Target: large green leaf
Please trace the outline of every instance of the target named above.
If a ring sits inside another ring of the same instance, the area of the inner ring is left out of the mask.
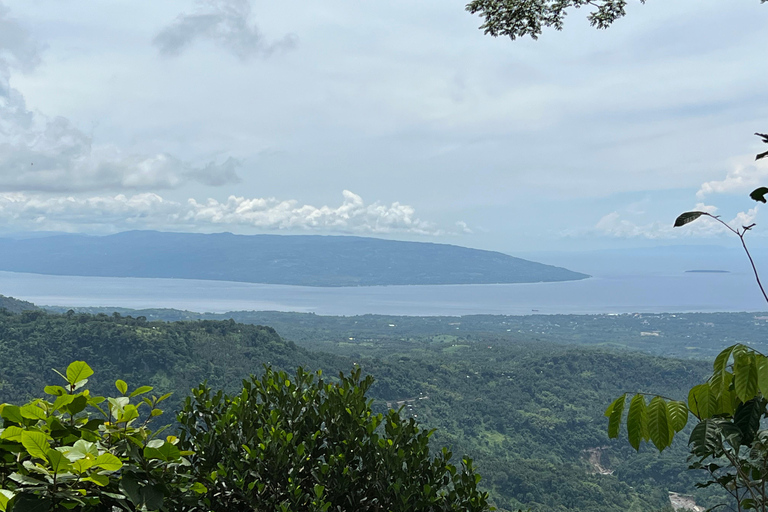
[[[51,471],[58,474],[69,470],[71,466],[69,461],[64,454],[58,451],[53,449],[49,449],[46,453],[46,457],[51,465]]]
[[[609,417],[609,421],[608,432],[609,438],[617,438],[619,433],[619,429],[626,400],[626,393],[625,393],[610,404],[605,413],[605,415]]]
[[[726,388],[727,384],[725,381],[729,361],[733,352],[739,345],[732,345],[722,350],[715,359],[713,366],[713,373],[709,382],[717,394],[720,394],[721,390]]]
[[[66,378],[70,385],[74,385],[83,380],[88,378],[94,373],[88,364],[83,361],[75,361],[69,365],[66,371]]]
[[[24,431],[21,435],[21,443],[30,455],[37,458],[46,459],[46,454],[50,448],[47,436],[41,432]]]
[[[685,212],[679,215],[675,220],[674,227],[680,227],[694,221],[703,215],[707,215],[707,212],[695,211],[688,211],[690,212]]]
[[[758,382],[757,367],[754,352],[741,351],[734,354],[733,374],[734,376],[734,389],[738,397],[742,402],[746,402],[754,398],[758,390]]]
[[[755,398],[739,405],[736,409],[733,419],[733,424],[739,429],[741,436],[741,443],[747,446],[751,445],[759,429],[761,416],[765,411],[765,401],[761,398]]]
[[[666,401],[660,397],[656,396],[651,399],[647,409],[648,421],[648,429],[651,441],[660,452],[670,445],[670,435],[669,416]]]
[[[685,403],[681,401],[669,401],[667,404],[670,425],[675,432],[681,431],[687,423],[688,419],[688,409]]]
[[[122,468],[123,465],[119,458],[114,455],[110,453],[103,453],[96,458],[94,465],[100,467],[104,470],[109,471],[117,471]]]
[[[0,512],[5,512],[7,508],[8,501],[13,498],[14,494],[12,491],[4,489],[0,489]]]
[[[756,360],[757,372],[758,388],[760,392],[764,397],[768,398],[768,357],[761,354],[756,354]]]
[[[689,444],[692,454],[703,457],[716,453],[719,449],[720,441],[720,429],[715,419],[704,419],[695,426],[689,439]]]
[[[640,440],[647,439],[647,420],[645,399],[643,395],[637,394],[631,399],[627,419],[627,423],[628,439],[631,446],[639,451]]]
[[[20,407],[20,412],[23,417],[28,419],[45,420],[47,416],[45,411],[41,408],[36,405],[28,404]]]
[[[697,418],[702,419],[709,418],[716,414],[718,409],[717,396],[708,382],[692,387],[689,393],[688,402],[688,408]]]

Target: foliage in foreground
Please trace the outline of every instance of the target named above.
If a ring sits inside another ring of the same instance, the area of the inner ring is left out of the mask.
[[[650,442],[661,452],[668,447],[674,438],[686,426],[690,414],[698,420],[689,437],[690,469],[705,470],[708,475],[707,481],[697,484],[701,487],[718,486],[730,494],[738,510],[755,510],[768,511],[768,429],[762,428],[762,420],[768,418],[768,357],[748,345],[736,344],[723,350],[715,359],[712,373],[706,381],[691,388],[686,402],[655,395],[646,404],[646,393],[634,393],[627,413],[626,426],[629,443],[637,450],[641,441]],[[701,211],[689,211],[682,214],[675,220],[674,227],[682,227],[703,217],[713,219],[738,237],[749,261],[758,287],[768,304],[768,295],[760,279],[758,270],[745,241],[745,235],[754,227],[754,223],[734,228],[717,216]],[[609,419],[608,433],[610,437],[618,437],[628,394],[625,393],[610,404],[605,414]],[[767,187],[761,187],[750,193],[750,198],[758,202],[766,203]],[[767,151],[756,155],[756,161],[768,157]],[[768,143],[768,134],[757,133],[764,143]]]
[[[362,378],[359,369],[331,384],[299,368],[293,382],[286,373],[267,368],[263,376],[244,381],[241,394],[231,398],[204,385],[194,390],[178,417],[182,437],[169,436],[164,440],[148,428],[149,421],[163,412],[156,406],[169,396],[145,398],[152,388],[146,385],[131,391],[122,379],[114,383],[121,396],[107,398],[94,396],[84,388],[93,372],[84,361],[75,361],[66,370],[66,386],[46,386],[45,391],[53,400],[35,399],[24,405],[0,404],[0,512],[104,511],[109,510],[146,511],[274,510],[281,511],[488,511],[487,496],[476,488],[481,477],[475,473],[470,459],[463,459],[461,470],[450,464],[451,453],[445,449],[434,458],[429,454],[430,433],[392,409],[385,415],[373,413],[365,394],[374,380],[370,377]]]
[[[205,489],[187,477],[185,453],[176,446],[178,441],[173,435],[161,440],[148,427],[149,420],[163,413],[156,406],[169,396],[146,398],[152,387],[144,386],[130,392],[127,384],[120,379],[114,383],[121,396],[107,398],[93,395],[84,388],[93,372],[85,362],[77,361],[69,365],[63,377],[66,386],[45,386],[45,392],[51,399],[36,399],[22,406],[0,404],[3,427],[0,431],[0,511],[39,512],[77,509],[82,512],[121,509],[130,511],[160,509],[165,499],[172,498],[182,500]]]
[[[315,375],[299,369],[293,380],[285,373],[267,368],[263,375],[245,380],[240,394],[232,398],[201,384],[187,400],[179,416],[181,443],[196,452],[191,460],[194,475],[209,488],[202,501],[203,509],[231,510],[322,511],[488,511],[487,496],[476,488],[481,477],[475,473],[470,459],[463,459],[461,470],[450,464],[451,454],[445,447],[433,459],[430,455],[429,440],[432,432],[421,429],[413,419],[404,419],[398,411],[390,410],[385,414],[374,414],[366,394],[373,382],[371,375],[362,379],[360,368],[332,383],[324,381],[319,370]]]

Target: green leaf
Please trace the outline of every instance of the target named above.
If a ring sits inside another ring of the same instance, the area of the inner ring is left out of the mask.
[[[755,358],[755,353],[743,351],[734,355],[733,373],[734,377],[734,389],[738,397],[742,402],[746,402],[754,398],[758,390],[757,368]]]
[[[203,494],[207,492],[208,490],[206,486],[199,482],[195,482],[191,487],[190,489],[196,493],[199,494]]]
[[[720,428],[715,420],[709,418],[703,420],[696,425],[693,430],[689,439],[689,445],[693,454],[698,456],[703,457],[716,453],[719,448],[720,436]]]
[[[30,493],[19,493],[15,498],[11,510],[15,512],[51,512],[53,504],[51,498],[41,496]]]
[[[703,215],[709,215],[705,212],[697,211],[688,211],[690,212],[685,212],[678,216],[674,223],[674,227],[680,227],[694,221]]]
[[[86,379],[94,373],[87,363],[83,361],[75,361],[69,365],[66,371],[66,378],[70,385],[74,386],[81,381]]]
[[[631,399],[627,419],[627,423],[628,439],[631,446],[639,451],[640,440],[647,439],[647,417],[645,399],[643,395],[637,394]]]
[[[50,386],[45,386],[44,391],[47,394],[55,396],[59,396],[67,394],[67,390],[61,386],[55,385],[48,385]]]
[[[617,438],[619,434],[619,429],[626,400],[626,393],[625,393],[611,403],[605,412],[605,415],[609,417],[608,434],[609,438]]]
[[[765,400],[755,398],[739,405],[736,409],[733,419],[733,424],[739,429],[740,433],[741,443],[747,446],[751,445],[755,438],[760,426],[760,420],[762,415],[765,410]]]
[[[21,435],[25,430],[19,427],[15,426],[10,426],[5,428],[0,435],[0,439],[16,442],[21,442]]]
[[[64,394],[58,396],[54,402],[53,407],[53,411],[57,411],[73,402],[76,395]]]
[[[128,387],[127,383],[125,381],[118,379],[115,383],[115,385],[118,391],[123,395],[127,394]]]
[[[23,417],[29,419],[41,420],[45,420],[47,416],[44,410],[36,405],[28,404],[20,407],[20,412]]]
[[[181,457],[180,450],[175,445],[165,442],[158,448],[147,446],[144,450],[144,457],[150,459],[159,459],[165,461],[173,461],[178,459]]]
[[[119,458],[114,455],[110,453],[103,453],[96,458],[94,465],[100,467],[104,470],[109,471],[117,471],[122,468],[123,465]]]
[[[768,398],[768,357],[761,354],[756,354],[756,360],[757,372],[758,388],[760,392],[764,397]]]
[[[718,396],[721,390],[725,389],[727,387],[726,378],[728,364],[732,354],[739,345],[732,345],[721,351],[716,358],[713,365],[713,374],[709,382]]]
[[[0,512],[6,512],[8,501],[13,498],[14,494],[12,491],[4,489],[0,489]]]
[[[768,188],[764,187],[760,187],[750,192],[750,198],[756,201],[766,203],[765,195],[768,194]],[[763,153],[762,155],[758,155],[756,159],[759,159],[764,156],[768,155],[768,153]]]
[[[718,401],[717,397],[709,383],[704,383],[691,388],[688,399],[688,408],[697,418],[702,419],[709,418],[716,414],[718,410]]]
[[[81,458],[72,463],[72,471],[78,474],[81,474],[85,472],[89,469],[94,466],[95,463],[94,460],[83,458]]]
[[[648,417],[648,428],[650,439],[659,451],[663,451],[670,443],[670,432],[668,411],[666,401],[660,397],[656,396],[650,400],[647,411]]]
[[[688,419],[688,409],[685,403],[681,401],[669,401],[667,404],[670,426],[673,428],[674,432],[679,432],[686,426]]]
[[[13,422],[21,424],[24,421],[20,411],[20,407],[13,405],[5,405],[0,413],[0,416]]]
[[[89,481],[101,487],[103,487],[109,484],[109,475],[104,475],[93,473],[87,477],[82,479],[82,481]]]
[[[134,390],[130,395],[130,397],[133,397],[149,392],[153,390],[153,387],[149,386],[142,386]]]
[[[46,453],[50,448],[47,436],[41,432],[36,432],[24,431],[21,435],[21,443],[30,455],[37,458],[46,459]]]
[[[51,465],[51,470],[56,474],[68,471],[70,467],[70,462],[65,456],[65,455],[58,451],[53,449],[49,449],[46,453],[46,457]]]

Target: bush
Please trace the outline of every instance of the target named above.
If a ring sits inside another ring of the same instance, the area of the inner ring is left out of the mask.
[[[293,380],[285,373],[266,368],[264,376],[245,380],[240,395],[230,397],[202,385],[193,391],[178,417],[180,425],[180,447],[194,452],[190,459],[195,477],[208,488],[201,501],[200,510],[353,511],[488,511],[487,495],[476,490],[479,479],[469,459],[462,460],[460,470],[450,463],[451,453],[445,448],[433,458],[429,450],[430,431],[422,430],[413,419],[404,420],[397,411],[390,410],[386,415],[374,414],[365,395],[373,382],[370,376],[363,378],[359,369],[333,383],[324,381],[320,372],[313,374],[298,370]]]

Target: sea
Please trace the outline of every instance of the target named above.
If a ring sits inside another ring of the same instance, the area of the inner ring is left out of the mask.
[[[72,307],[100,306],[141,309],[150,308],[169,308],[199,312],[222,313],[232,311],[288,311],[347,316],[369,314],[427,316],[455,316],[476,314],[519,315],[542,314],[593,314],[764,311],[768,308],[750,273],[677,272],[669,273],[608,274],[578,281],[547,283],[513,284],[342,287],[329,288],[259,284],[206,280],[61,276],[8,272],[0,272],[0,293],[42,305]]]

